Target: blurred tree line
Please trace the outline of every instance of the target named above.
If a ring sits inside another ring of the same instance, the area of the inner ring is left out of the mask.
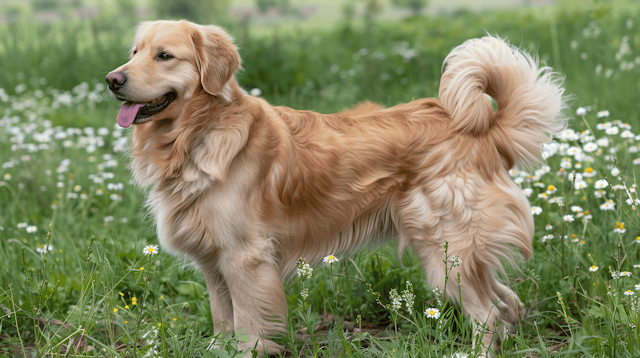
[[[171,19],[185,19],[200,23],[227,22],[231,0],[149,0],[149,9],[154,18]],[[30,0],[32,1],[10,2],[0,3],[0,13],[8,14],[8,19],[13,20],[40,12],[55,12],[62,18],[70,18],[74,16],[73,11],[87,5],[86,0]],[[353,18],[356,14],[356,7],[362,8],[362,15],[365,21],[369,23],[382,12],[383,6],[381,0],[347,0],[342,5],[343,15],[348,18]],[[135,12],[138,2],[134,0],[101,0],[96,3],[102,13],[113,13],[116,9],[124,18],[135,18]],[[280,15],[298,15],[296,8],[289,0],[254,0],[256,7],[261,13],[265,13],[272,9],[276,9]],[[393,6],[410,9],[413,16],[419,15],[428,4],[428,0],[390,0]]]
[[[158,18],[169,19],[185,19],[199,23],[204,24],[222,21],[228,17],[228,10],[231,0],[152,0],[151,5],[156,12]]]
[[[618,63],[607,64],[604,54],[614,54],[619,50],[622,35],[594,40],[587,44],[601,49],[601,58],[583,59],[577,47],[585,42],[582,30],[596,20],[612,34],[623,34],[639,44],[637,29],[626,29],[627,18],[633,17],[633,23],[640,23],[640,14],[620,14],[607,11],[607,5],[594,5],[593,12],[561,7],[556,15],[541,17],[515,10],[478,13],[461,11],[445,16],[414,16],[392,23],[376,21],[378,0],[356,0],[360,10],[343,11],[344,17],[334,27],[323,30],[299,27],[292,31],[283,31],[274,26],[273,33],[256,34],[251,26],[205,10],[207,5],[193,0],[190,7],[177,7],[175,11],[185,11],[180,17],[202,22],[222,24],[236,39],[243,61],[243,69],[237,76],[240,84],[248,89],[260,88],[265,96],[277,104],[287,103],[302,108],[322,108],[336,110],[363,99],[370,99],[389,105],[415,98],[437,96],[442,61],[452,48],[471,38],[484,36],[487,32],[509,38],[513,43],[540,54],[543,61],[562,69],[571,82],[567,81],[567,88],[587,103],[608,103],[613,107],[622,99],[613,91],[603,91],[596,100],[587,89],[594,84],[585,73],[592,73],[597,64],[614,69],[619,67]],[[49,87],[67,90],[84,81],[103,81],[104,74],[126,61],[136,19],[124,16],[133,13],[134,2],[127,0],[109,0],[113,6],[104,6],[99,17],[78,21],[44,23],[27,20],[0,24],[0,62],[3,66],[0,76],[0,87],[11,93],[17,85],[24,83],[37,88],[39,78],[46,78]],[[629,93],[640,93],[640,82],[628,73],[616,71],[606,81],[615,82],[618,90]],[[230,6],[226,0],[216,6]],[[562,51],[553,50],[554,41]],[[203,12],[198,18],[193,9]],[[322,101],[322,106],[312,101]],[[167,7],[162,11],[174,11]]]

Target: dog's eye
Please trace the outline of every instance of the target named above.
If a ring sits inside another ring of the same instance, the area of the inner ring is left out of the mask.
[[[162,60],[164,61],[169,60],[173,58],[173,56],[168,53],[165,52],[158,55],[158,59]]]

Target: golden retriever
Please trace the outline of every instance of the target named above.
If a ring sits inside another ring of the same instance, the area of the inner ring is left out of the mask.
[[[534,224],[529,203],[519,187],[509,177],[508,170],[518,165],[538,162],[544,143],[565,127],[563,90],[559,76],[527,53],[492,36],[470,40],[454,49],[445,59],[438,99],[421,99],[389,108],[367,102],[349,110],[330,115],[273,106],[263,99],[244,95],[233,76],[241,67],[241,59],[231,37],[221,27],[199,25],[185,21],[143,22],[138,28],[128,62],[106,76],[113,95],[124,102],[116,121],[124,128],[136,123],[132,136],[130,168],[138,184],[149,188],[148,202],[163,249],[186,256],[202,270],[208,289],[215,333],[246,331],[252,338],[240,348],[257,346],[261,355],[281,352],[283,348],[269,339],[284,331],[287,311],[282,279],[293,272],[300,257],[315,265],[326,255],[345,255],[363,246],[391,238],[398,239],[398,256],[410,244],[421,260],[430,286],[444,289],[443,243],[449,242],[449,255],[458,255],[463,263],[452,272],[461,274],[462,309],[485,330],[481,343],[491,347],[497,321],[514,326],[523,307],[511,289],[499,281],[496,274],[503,270],[501,259],[516,260],[516,247],[526,259],[531,256]],[[447,298],[458,301],[457,283],[447,285]],[[491,98],[495,99],[498,109],[494,111]]]

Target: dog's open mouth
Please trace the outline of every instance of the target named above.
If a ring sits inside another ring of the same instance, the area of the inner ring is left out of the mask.
[[[151,116],[162,111],[169,106],[170,103],[175,100],[176,96],[175,92],[170,92],[150,102],[144,103],[138,103],[127,101],[122,104],[120,111],[117,117],[117,122],[121,127],[128,128],[133,123],[138,124],[146,122],[146,119]]]

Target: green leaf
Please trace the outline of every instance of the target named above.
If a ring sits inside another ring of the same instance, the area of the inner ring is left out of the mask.
[[[600,307],[599,305],[593,305],[586,310],[586,315],[597,318],[603,318]]]
[[[250,335],[245,333],[244,334],[244,329],[241,329],[236,335],[236,339],[241,342],[248,342],[250,338]]]

